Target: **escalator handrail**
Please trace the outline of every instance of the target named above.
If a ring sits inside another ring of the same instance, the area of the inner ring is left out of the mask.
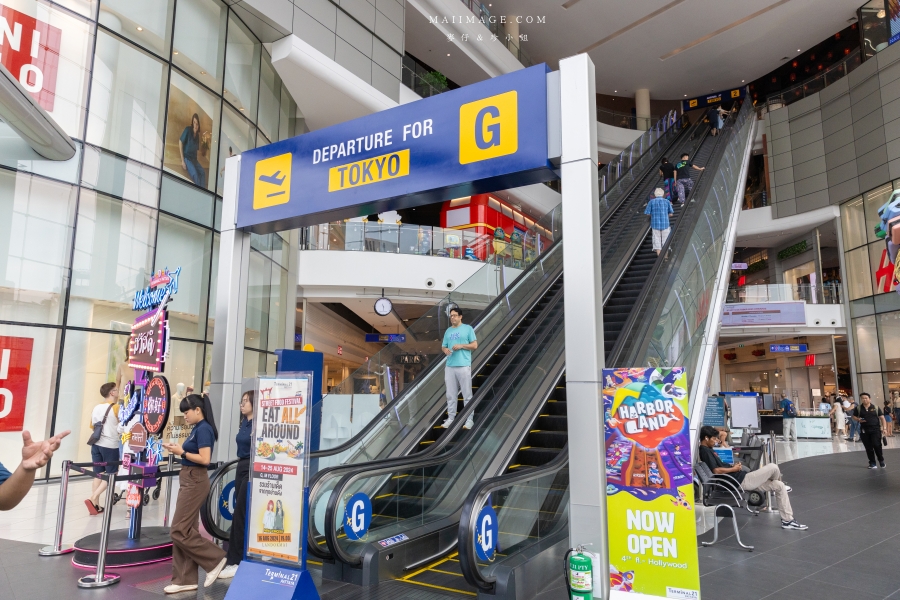
[[[476,521],[481,508],[491,493],[511,486],[557,473],[568,466],[568,442],[554,459],[544,465],[518,473],[505,474],[483,480],[474,486],[465,500],[460,517],[458,540],[458,559],[464,577],[469,584],[485,591],[492,591],[494,580],[483,577],[477,566],[477,562],[473,552],[477,526]]]
[[[664,302],[659,298],[651,298],[653,286],[647,285],[641,292],[622,331],[633,331],[632,335],[620,336],[610,354],[609,364],[631,364],[640,359],[649,346],[652,335],[664,308]],[[671,235],[661,255],[666,252],[673,258],[669,261],[661,259],[655,263],[647,279],[648,282],[659,282],[665,280],[664,290],[671,288],[688,248],[691,236],[684,233],[687,227],[695,224],[688,216],[690,203],[686,203],[685,213],[680,217],[675,229],[679,235]],[[712,171],[717,173],[724,153],[716,154],[720,147],[724,149],[729,141],[738,133],[751,113],[755,114],[745,102],[740,112],[735,118],[733,124],[722,138],[728,138],[724,143],[722,139],[717,140],[711,157],[715,157],[715,167]],[[698,186],[692,196],[701,200],[694,204],[690,214],[698,215],[702,212],[715,178],[711,177]],[[641,315],[641,308],[653,302],[652,312],[648,315]]]
[[[466,443],[458,443],[452,450],[439,455],[407,457],[377,461],[378,465],[374,469],[371,462],[364,468],[357,468],[343,476],[333,488],[327,504],[323,534],[332,556],[349,565],[359,565],[363,559],[346,554],[338,543],[335,524],[338,504],[342,498],[344,489],[362,477],[370,478],[389,474],[396,471],[430,467],[449,462],[468,449]],[[530,354],[537,352],[554,327],[564,316],[561,310],[548,324],[538,339],[532,339],[525,335],[520,341]],[[518,382],[518,376],[526,367],[527,361],[523,360],[515,368],[514,373],[501,384],[490,404],[486,408],[486,412],[493,410],[502,399],[511,386]],[[472,400],[457,416],[457,426],[473,413],[476,403]],[[562,289],[545,309],[547,315],[562,299]],[[479,422],[471,433],[487,425],[483,422]],[[544,319],[538,319],[532,325],[529,330],[544,322]],[[449,440],[451,429],[442,437]]]
[[[521,348],[535,345],[532,336],[543,321],[539,318],[533,322],[515,345],[502,360],[483,384],[479,387],[479,391],[457,416],[453,423],[439,438],[425,450],[417,454],[417,458],[426,459],[440,453],[446,445],[456,438],[467,419],[473,413],[483,394],[487,393],[511,362]],[[337,465],[318,472],[309,481],[309,497],[311,502],[318,497],[320,486],[329,478],[341,477],[341,473],[362,471],[371,472],[373,466],[405,464],[410,460],[409,456],[372,460],[363,466],[359,464]],[[312,528],[307,528],[307,544],[311,553],[318,558],[331,559],[330,553],[324,552],[316,542]],[[562,273],[562,263],[549,274],[549,286],[535,303],[539,302],[550,288],[558,281]],[[543,310],[552,309],[560,300],[562,291],[558,291]],[[496,401],[497,394],[494,399],[488,406],[489,411]],[[332,495],[336,492],[333,488]]]
[[[389,413],[403,400],[418,389],[418,383],[424,380],[425,376],[432,372],[445,362],[445,357],[441,357],[434,361],[422,372],[418,376],[416,383],[406,388],[390,402],[354,436],[340,445],[327,449],[310,452],[310,459],[322,458],[343,452],[353,447],[383,420],[378,416]],[[490,315],[492,310],[498,305],[506,300],[508,295],[513,292],[520,280],[527,275],[543,261],[542,257],[551,251],[563,239],[561,234],[553,243],[506,288],[503,293],[494,298],[482,311],[476,319],[470,324],[473,328]],[[529,302],[525,308],[529,310],[533,303]],[[534,302],[540,301],[539,296]]]

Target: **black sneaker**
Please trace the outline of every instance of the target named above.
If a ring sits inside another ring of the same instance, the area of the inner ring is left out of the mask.
[[[880,467],[882,468],[886,468],[885,462],[883,461],[880,462]]]
[[[868,467],[868,469],[877,469],[877,467],[875,463],[870,463]]]
[[[783,529],[802,530],[807,530],[808,526],[799,523],[795,520],[789,521],[784,521],[783,519],[781,525]]]

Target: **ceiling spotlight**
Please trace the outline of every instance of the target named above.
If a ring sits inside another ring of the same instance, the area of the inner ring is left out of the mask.
[[[617,90],[614,90],[614,93],[617,93]]]
[[[206,73],[205,71],[201,71],[200,73],[201,75],[205,75]]]
[[[746,81],[744,80],[742,80],[742,83]]]
[[[882,9],[877,12],[877,17],[880,19],[884,18],[886,13],[884,9]]]
[[[178,55],[180,53],[177,51],[178,50],[174,51],[174,55]]]
[[[448,53],[447,55],[449,58],[450,54],[450,53]]]
[[[801,49],[797,49],[797,52],[801,52]]]
[[[684,94],[684,97],[688,96],[686,95],[688,94]]]
[[[143,27],[139,26],[136,27],[137,31],[143,31]]]

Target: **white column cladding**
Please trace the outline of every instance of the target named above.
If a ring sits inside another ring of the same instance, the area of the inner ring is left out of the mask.
[[[587,53],[560,60],[562,153],[561,162],[562,184],[562,219],[564,238],[569,241],[568,252],[564,250],[564,292],[570,488],[570,545],[591,544],[587,549],[598,555],[598,564],[594,565],[595,597],[609,598],[609,568],[607,528],[605,459],[602,393],[602,370],[604,366],[603,319],[598,187],[595,68]]]
[[[237,205],[241,156],[227,158],[225,170],[219,260],[217,275],[214,340],[211,373],[210,397],[215,411],[215,419],[219,432],[219,442],[216,446],[213,460],[225,460],[236,453],[234,438],[237,430],[238,406],[240,397],[243,368],[246,309],[249,277],[250,235],[236,228]]]
[[[648,130],[650,127],[651,110],[649,89],[637,89],[635,92],[635,107],[637,126],[637,130]]]

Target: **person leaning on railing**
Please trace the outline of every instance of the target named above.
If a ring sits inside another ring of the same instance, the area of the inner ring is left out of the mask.
[[[22,431],[23,443],[22,460],[17,469],[11,473],[0,462],[0,511],[6,511],[15,508],[21,501],[32,487],[36,471],[46,465],[60,445],[62,439],[71,433],[66,430],[45,441],[34,442],[29,431]]]

